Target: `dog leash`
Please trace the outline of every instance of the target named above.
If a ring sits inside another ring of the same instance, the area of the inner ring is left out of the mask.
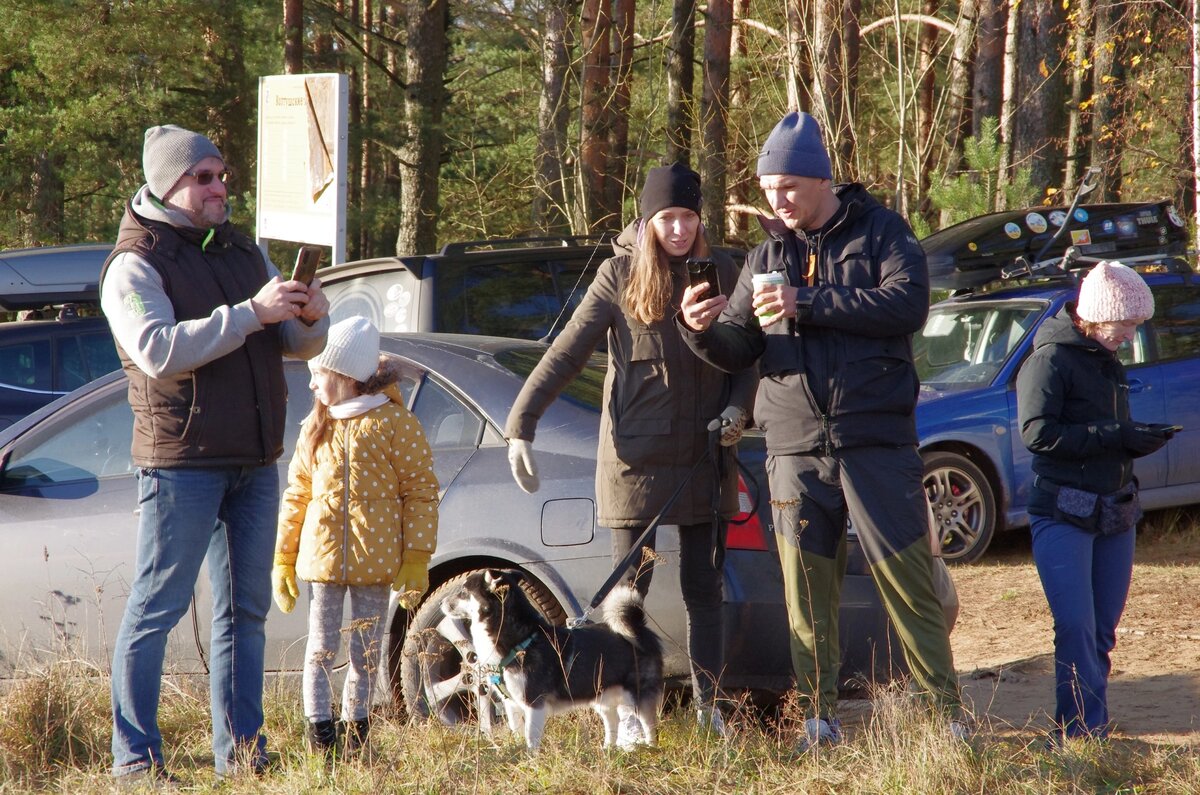
[[[688,483],[706,460],[712,460],[717,487],[713,491],[711,501],[713,529],[713,566],[718,569],[724,564],[725,541],[719,514],[721,474],[721,464],[718,453],[720,433],[729,421],[716,418],[707,425],[709,440],[705,450],[676,488],[663,507],[633,544],[628,552],[617,564],[580,615],[568,620],[567,626],[574,628],[588,623],[590,614],[602,603],[636,559],[641,558],[642,548],[655,532],[666,514],[672,507]],[[734,524],[743,524],[757,512],[758,496],[756,491],[755,504],[746,520],[728,522]],[[754,478],[739,460],[737,464],[749,481]]]

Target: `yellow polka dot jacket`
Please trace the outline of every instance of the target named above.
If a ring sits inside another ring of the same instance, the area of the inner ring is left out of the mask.
[[[349,419],[330,419],[324,438],[313,457],[298,448],[289,466],[289,482],[282,499],[276,545],[276,562],[294,563],[297,575],[305,581],[356,586],[391,584],[403,561],[427,561],[435,548],[438,523],[438,488],[431,451],[419,421],[403,404],[400,390],[393,385],[386,392],[389,402]]]

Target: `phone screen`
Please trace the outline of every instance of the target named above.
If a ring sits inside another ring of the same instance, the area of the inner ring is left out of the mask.
[[[709,291],[704,295],[707,299],[724,293],[721,287],[716,263],[710,259],[687,259],[687,265],[690,285],[694,286],[703,283],[709,284]]]
[[[296,281],[300,281],[307,285],[312,282],[322,257],[322,249],[317,246],[301,246],[298,252],[291,278]]]

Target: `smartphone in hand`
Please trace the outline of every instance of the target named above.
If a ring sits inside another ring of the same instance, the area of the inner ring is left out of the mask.
[[[688,270],[689,283],[692,287],[705,282],[709,285],[709,290],[705,295],[705,299],[724,294],[719,278],[717,264],[710,258],[688,258],[685,263]]]
[[[298,252],[296,260],[290,279],[310,285],[319,266],[323,252],[321,248],[317,246],[303,245]]]

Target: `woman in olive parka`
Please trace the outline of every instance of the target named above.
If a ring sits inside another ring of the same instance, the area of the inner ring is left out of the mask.
[[[531,450],[538,420],[606,338],[609,357],[597,458],[596,489],[600,524],[611,528],[614,563],[622,559],[707,449],[709,422],[719,417],[727,422],[721,441],[722,473],[719,484],[713,467],[701,464],[661,522],[679,526],[681,587],[687,618],[693,689],[701,725],[723,734],[725,725],[714,704],[724,659],[722,611],[723,575],[713,565],[713,492],[717,488],[722,522],[737,512],[736,444],[748,419],[758,379],[751,369],[731,376],[699,360],[682,341],[673,319],[688,283],[688,258],[715,259],[719,285],[710,285],[711,294],[732,288],[739,274],[732,260],[709,250],[700,222],[701,197],[699,175],[681,164],[650,169],[640,199],[641,217],[625,229],[614,244],[615,256],[605,261],[567,326],[528,378],[509,415],[505,430],[515,479],[527,493],[536,490],[538,481]],[[638,566],[634,582],[643,596],[649,590],[651,565]],[[637,740],[635,721],[622,720],[620,742],[627,745]]]

